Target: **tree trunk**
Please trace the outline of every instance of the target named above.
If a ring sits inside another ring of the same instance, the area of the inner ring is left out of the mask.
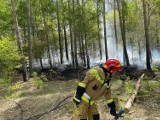
[[[126,26],[125,28],[126,24],[125,22],[126,22],[125,18],[125,14],[122,12],[122,24],[123,28],[122,26],[123,32],[122,38],[123,42],[123,46],[124,56],[127,66],[130,66],[128,55],[127,51],[126,40]],[[123,12],[123,8],[124,10],[125,8],[122,3],[122,10]],[[124,2],[124,1],[125,0],[121,1]]]
[[[82,0],[82,10],[81,14],[82,12],[81,17],[80,23],[81,29],[81,39],[82,53],[83,60],[83,64],[86,68],[86,58],[85,49],[85,45],[84,40],[85,42],[84,34],[83,34],[85,26],[84,28],[82,22],[83,20],[84,22],[84,15],[85,15],[83,7],[84,5],[84,1]]]
[[[107,47],[108,49],[107,44],[107,38],[106,33],[107,35],[106,28],[106,18],[105,14],[106,14],[105,10],[106,10],[105,4],[105,0],[103,2],[103,17],[104,31],[104,39],[105,49],[106,61],[108,58],[108,51]]]
[[[14,21],[15,33],[17,39],[17,43],[19,51],[19,53],[22,57],[21,61],[23,69],[23,81],[26,82],[28,80],[27,75],[27,69],[25,63],[25,57],[23,52],[22,45],[20,37],[19,29],[18,28],[18,24],[16,12],[16,9],[14,0],[11,0],[11,2],[13,14]]]
[[[156,43],[157,45],[155,46],[159,48],[160,46],[160,41],[158,31],[157,27],[156,30]],[[158,25],[157,24],[157,26],[158,26]]]
[[[116,0],[114,0],[114,30],[116,43],[116,51],[118,51],[118,37],[117,32],[116,19]],[[119,55],[116,56],[119,57]],[[117,54],[118,54],[118,53],[117,52]]]
[[[85,51],[86,49],[85,53],[86,51],[87,64],[87,68],[90,68],[90,60],[88,50],[88,45],[87,38],[87,34],[85,32]]]
[[[74,14],[73,21],[73,32],[72,30],[73,34],[74,41],[73,39],[74,45],[74,57],[75,63],[75,67],[78,68],[78,64],[77,51],[77,36],[76,23],[75,16]],[[73,13],[75,13],[75,2],[76,1],[72,0],[73,8]]]
[[[31,34],[30,29],[31,24],[30,21],[30,0],[27,0],[27,4],[26,2],[27,6],[27,19],[28,29],[27,27],[28,35],[28,41],[29,55],[29,76],[31,76],[33,71],[32,60],[33,59],[32,55],[33,57],[32,52],[32,43],[31,36],[30,32]]]
[[[155,28],[156,38],[156,46],[159,50],[160,46],[160,45],[159,32],[158,34],[159,30],[158,27],[159,29],[159,24],[158,19],[159,21],[158,16],[157,14],[156,19],[156,24]]]
[[[41,10],[43,19],[44,29],[45,37],[47,44],[47,51],[48,55],[49,59],[48,57],[49,61],[50,68],[52,68],[52,64],[51,60],[52,62],[51,58],[50,45],[48,34],[48,27],[47,27],[45,14],[43,8],[44,7],[42,3],[42,0],[40,0],[41,6],[42,12]]]
[[[150,59],[151,61],[151,53],[150,48],[149,35],[148,22],[147,17],[146,13],[147,15],[146,10],[146,1],[144,0],[142,0],[143,7],[143,11],[144,23],[145,37],[146,41],[146,65],[148,70],[151,70]]]
[[[41,56],[39,59],[40,63],[41,69],[43,69],[43,64]]]
[[[23,28],[23,32],[22,39],[24,42],[25,44],[27,42],[26,37],[27,37],[26,34],[27,33],[26,30],[26,25],[24,24]]]
[[[86,56],[85,58],[86,54],[85,56],[85,51],[84,38],[82,32],[81,35],[81,39],[82,51],[83,61],[83,65],[86,66]]]
[[[59,9],[59,5],[58,0],[56,0],[56,9],[57,15],[58,29],[58,34],[59,40],[60,54],[60,61],[62,65],[63,62],[63,46],[61,36],[61,31],[60,22]]]
[[[74,64],[74,55],[73,46],[73,42],[72,29],[72,19],[70,16],[69,21],[69,24],[70,36],[71,50],[71,54],[72,64],[74,67],[75,62]],[[71,4],[70,0],[68,0],[68,7],[69,17],[70,15],[71,17],[71,13],[70,4]]]
[[[64,34],[65,46],[66,58],[68,60],[69,60],[68,53],[68,43],[67,38],[66,27],[64,25],[63,30],[64,28]]]
[[[100,59],[102,59],[102,49],[101,42],[100,29],[100,21],[99,16],[100,18],[99,11],[99,1],[97,1],[97,23],[98,31],[98,35],[99,49]]]
[[[141,48],[141,44],[139,39],[138,44],[138,52],[140,60],[142,60],[141,53],[142,55]]]
[[[77,41],[76,32],[74,32],[74,42],[75,50],[74,49],[75,56],[75,67],[78,68],[78,64],[77,51]]]
[[[126,45],[126,39],[125,26],[125,16],[126,15],[122,14],[121,15],[120,6],[119,0],[117,0],[117,4],[119,15],[120,26],[121,30],[121,34],[123,43],[123,47],[124,59],[124,64],[125,62],[127,66],[130,66],[128,55]],[[122,5],[122,9],[126,9],[123,7]]]

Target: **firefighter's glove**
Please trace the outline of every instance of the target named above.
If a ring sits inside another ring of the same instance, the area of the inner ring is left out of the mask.
[[[117,116],[116,110],[116,106],[114,101],[110,103],[108,103],[108,105],[110,108],[110,114],[114,116]]]
[[[119,117],[124,117],[121,115],[125,112],[124,111],[122,108],[117,114],[114,119],[114,120],[118,120]]]

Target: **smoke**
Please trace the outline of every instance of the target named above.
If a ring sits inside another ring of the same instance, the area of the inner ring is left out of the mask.
[[[116,41],[114,36],[113,25],[113,20],[106,20],[107,36],[107,44],[108,56],[109,58],[113,58],[117,59],[122,63],[120,64],[124,65],[124,63],[123,56],[124,58],[123,52],[123,48],[122,44],[123,42],[118,40],[118,50],[116,47]],[[146,51],[145,47],[143,48],[139,48],[141,49],[141,53],[139,54],[138,44],[137,46],[133,46],[129,44],[127,44],[127,51],[129,59],[131,65],[135,65],[139,68],[146,68]],[[160,64],[160,48],[159,50],[155,48],[151,50],[151,63],[152,65],[157,63],[159,62]],[[103,56],[102,60],[97,59],[100,57],[92,58],[91,61],[92,64],[96,63],[104,63],[106,61],[105,54],[104,38],[103,38],[101,42],[103,50]],[[103,24],[101,24],[102,30],[101,35],[104,37],[104,33],[103,28],[104,28]],[[108,12],[112,10],[111,9],[109,5],[107,10]]]
[[[141,52],[142,50],[141,57],[138,52],[138,48],[136,45],[133,49],[133,47],[129,45],[128,44],[127,49],[129,60],[131,65],[135,65],[139,67],[137,68],[146,68],[146,52],[144,47],[143,49],[142,47]],[[111,58],[117,59],[122,63],[120,64],[124,65],[123,60],[123,48],[122,44],[118,44],[118,51],[116,48],[116,43],[114,37],[113,37],[110,35],[108,35],[107,40],[108,53],[108,57]],[[104,63],[106,60],[105,51],[104,47],[105,47],[103,42],[105,41],[103,39],[102,41],[102,59],[100,59],[99,50],[96,50],[95,55],[89,56],[90,58],[90,66],[97,66]],[[160,50],[156,49],[153,49],[151,52],[152,58],[151,63],[154,64],[160,63]],[[58,53],[52,54],[52,65],[56,67],[57,66],[59,66],[60,62],[60,56],[59,52],[57,51]],[[46,54],[42,60],[43,66],[45,68],[46,68],[50,67],[49,62]],[[64,52],[64,64],[66,65],[71,64],[71,56],[69,53],[69,57],[70,61],[67,60]],[[33,63],[34,68],[40,68],[40,61],[38,60],[34,60]],[[80,65],[82,62],[82,61],[79,56],[78,61]]]
[[[141,48],[141,52],[142,52],[139,56],[138,50],[138,46],[136,46],[132,47],[131,45],[127,45],[127,51],[129,59],[131,65],[135,65],[139,68],[141,69],[142,67],[142,69],[146,68],[146,52],[145,48]],[[123,65],[124,65],[123,56],[123,48],[122,44],[118,44],[118,51],[116,48],[116,43],[114,38],[112,37],[108,37],[107,40],[108,50],[108,54],[109,58],[114,58],[119,60],[122,64]],[[151,65],[157,64],[160,63],[160,50],[159,50],[155,48],[151,50]],[[105,58],[105,52],[103,52],[104,56],[103,60],[100,61],[106,61]]]

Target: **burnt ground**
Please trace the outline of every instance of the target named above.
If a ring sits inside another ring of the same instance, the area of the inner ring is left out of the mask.
[[[136,80],[137,79],[144,73],[147,77],[152,78],[156,77],[156,73],[153,71],[145,69],[140,69],[136,66],[131,66],[129,67],[123,67],[123,70],[120,72],[116,74],[121,75],[125,75],[129,77],[130,77],[130,79]]]
[[[63,80],[78,79],[80,80],[84,78],[85,74],[88,70],[88,69],[83,68],[77,69],[70,67],[67,68],[62,70],[58,70],[57,68],[51,69],[42,69],[39,73],[39,74],[42,78],[42,80],[44,76],[45,77],[47,78],[47,81],[59,80]],[[116,72],[113,76],[118,78],[122,80],[128,79],[125,77],[128,77],[133,80],[137,80],[143,73],[145,74],[147,78],[155,78],[157,76],[156,72],[145,69],[140,69],[136,66],[132,66],[128,67],[123,67],[122,71]],[[160,67],[159,68],[160,70]]]
[[[39,76],[43,79],[43,77],[47,78],[47,81],[62,80],[78,79],[82,79],[83,76],[85,76],[85,74],[87,70],[88,69],[78,69],[72,68],[68,68],[64,70],[52,69],[43,69],[39,72]]]

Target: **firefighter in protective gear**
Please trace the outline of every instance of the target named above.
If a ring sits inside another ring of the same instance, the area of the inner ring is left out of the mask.
[[[115,59],[109,59],[105,62],[106,63],[98,68],[91,68],[86,74],[85,78],[81,81],[78,83],[77,90],[73,99],[74,103],[74,112],[72,120],[99,120],[100,118],[96,103],[95,102],[99,97],[104,96],[107,101],[107,103],[110,108],[110,114],[114,116],[117,116],[116,110],[116,106],[114,100],[113,100],[111,95],[111,91],[109,87],[109,83],[111,79],[112,75],[112,73],[118,70],[121,70],[121,65],[119,61]]]

